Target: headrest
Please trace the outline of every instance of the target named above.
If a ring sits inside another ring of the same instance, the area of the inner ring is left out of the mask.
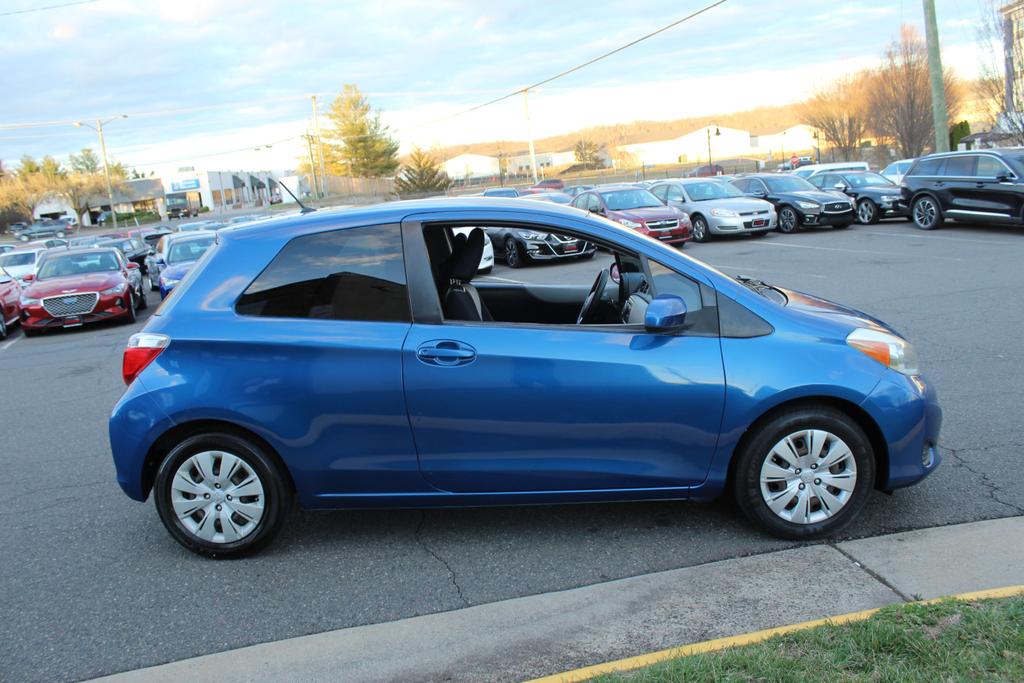
[[[449,278],[465,282],[471,281],[478,269],[483,252],[486,237],[482,228],[474,228],[469,234],[461,248],[457,244],[453,248],[458,250],[453,253],[448,271]]]

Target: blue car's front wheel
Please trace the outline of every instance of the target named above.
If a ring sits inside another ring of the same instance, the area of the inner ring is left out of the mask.
[[[776,536],[797,540],[821,537],[834,533],[851,522],[859,513],[869,497],[875,477],[875,460],[870,442],[858,424],[846,414],[828,406],[807,406],[783,412],[769,420],[748,437],[741,446],[735,470],[735,493],[741,509],[760,526]]]

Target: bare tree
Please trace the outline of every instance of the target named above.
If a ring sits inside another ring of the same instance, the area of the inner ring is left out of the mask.
[[[1005,35],[1006,21],[1001,9],[1004,3],[1000,0],[985,0],[982,5],[982,18],[978,31],[978,41],[983,51],[978,88],[990,128],[1009,135],[1011,144],[1024,146],[1024,83],[1016,83],[1011,92],[1007,92],[1006,70],[1008,61],[1011,66],[1024,64],[1024,42],[1011,36],[1008,42]]]
[[[0,184],[0,207],[13,210],[23,217],[30,219],[34,216],[35,208],[54,193],[54,183],[52,179],[39,172],[12,175],[6,178]]]
[[[79,173],[72,173],[61,176],[54,185],[54,193],[65,199],[74,211],[81,225],[85,225],[84,214],[93,206],[98,206],[103,203],[106,186],[104,176],[99,174]]]
[[[870,130],[879,138],[895,146],[903,157],[919,157],[935,140],[931,100],[926,42],[912,26],[904,25],[901,29],[900,38],[887,47],[880,67],[872,73],[867,91]],[[955,119],[961,104],[960,84],[949,70],[944,70],[944,86],[949,120]]]
[[[816,90],[808,100],[798,107],[798,116],[801,122],[819,130],[821,134],[843,160],[849,160],[854,156],[867,131],[867,122],[865,110],[866,77],[862,72],[842,77],[823,87]]]

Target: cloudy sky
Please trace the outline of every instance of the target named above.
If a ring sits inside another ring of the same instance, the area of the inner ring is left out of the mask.
[[[503,138],[523,139],[526,133],[521,96],[467,115],[451,117],[458,111],[550,76],[708,5],[711,0],[647,0],[640,2],[589,0],[532,1],[382,0],[353,2],[338,0],[98,0],[52,10],[22,12],[71,0],[0,0],[0,64],[4,96],[0,112],[0,158],[8,165],[24,153],[62,157],[85,146],[96,146],[95,132],[69,122],[129,114],[106,127],[108,153],[129,165],[160,169],[192,164],[209,168],[283,169],[293,167],[311,118],[310,94],[331,98],[347,83],[355,83],[368,95],[402,142],[403,148]],[[637,46],[538,90],[529,96],[535,136],[541,137],[595,124],[687,117],[800,100],[814,87],[845,71],[873,64],[903,22],[923,27],[921,0],[728,0],[725,4]],[[976,73],[980,59],[974,36],[983,0],[937,0],[944,63],[968,77]]]

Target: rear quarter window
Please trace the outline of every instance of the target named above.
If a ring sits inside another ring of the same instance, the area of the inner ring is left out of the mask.
[[[408,298],[400,229],[397,224],[340,230],[299,237],[287,243],[269,265],[249,286],[236,304],[238,314],[262,317],[309,318],[359,321],[406,322],[411,319]]]

